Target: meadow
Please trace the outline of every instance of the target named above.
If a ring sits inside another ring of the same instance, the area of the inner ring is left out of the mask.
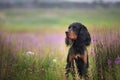
[[[65,30],[66,32],[68,26],[73,22],[80,22],[85,25],[88,29],[91,35],[92,39],[91,45],[88,47],[89,61],[90,65],[89,70],[88,76],[89,74],[89,80],[119,80],[120,78],[120,50],[119,52],[120,46],[120,28],[119,30],[120,22],[119,24],[120,18],[120,11],[117,9],[109,9],[98,8],[94,9],[6,9],[0,10],[0,80],[64,80],[65,78],[65,71],[66,59],[68,48],[66,46],[64,41],[65,37]],[[71,76],[69,80],[72,80]]]

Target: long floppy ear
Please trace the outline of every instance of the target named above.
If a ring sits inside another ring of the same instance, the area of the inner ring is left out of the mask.
[[[65,42],[67,46],[72,45],[72,40],[67,37],[65,38]]]
[[[91,42],[91,38],[90,34],[87,29],[84,25],[81,25],[81,28],[79,32],[78,37],[81,43],[87,46],[89,46]]]

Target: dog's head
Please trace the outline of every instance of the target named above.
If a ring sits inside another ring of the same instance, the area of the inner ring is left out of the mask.
[[[70,45],[72,45],[75,40],[78,44],[86,45],[86,46],[90,45],[91,39],[90,35],[87,29],[83,24],[77,22],[73,22],[75,23],[70,24],[67,31],[64,33],[66,33],[66,37],[65,41],[67,46]]]

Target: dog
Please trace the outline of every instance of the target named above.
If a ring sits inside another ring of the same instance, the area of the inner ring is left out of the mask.
[[[73,77],[74,80],[75,80],[75,69],[74,62],[76,65],[78,74],[80,78],[84,77],[86,79],[84,80],[88,80],[87,77],[88,79],[88,75],[87,75],[89,64],[87,50],[87,46],[89,46],[91,42],[91,38],[90,33],[89,34],[87,27],[82,24],[78,22],[73,22],[75,23],[70,24],[67,31],[65,33],[66,35],[65,42],[67,46],[70,46],[68,53],[67,59],[67,63],[65,68],[66,70],[66,74],[65,72],[66,78],[67,80],[69,76],[69,73],[71,73]]]

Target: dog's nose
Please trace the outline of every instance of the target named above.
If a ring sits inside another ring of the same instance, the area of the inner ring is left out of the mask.
[[[67,31],[64,33],[68,34],[70,32]]]

